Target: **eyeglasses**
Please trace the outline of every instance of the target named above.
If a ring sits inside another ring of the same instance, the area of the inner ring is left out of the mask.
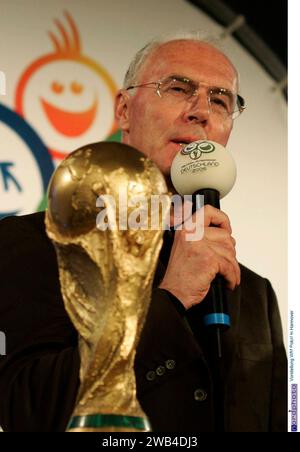
[[[151,87],[151,85],[156,86],[156,92],[158,96],[169,101],[172,104],[179,103],[185,101],[190,101],[195,96],[199,96],[199,90],[201,86],[207,86],[207,99],[210,113],[223,120],[227,119],[230,116],[233,120],[240,115],[246,107],[244,99],[240,95],[232,93],[231,91],[225,88],[210,86],[203,82],[197,83],[185,77],[172,75],[164,80],[129,86],[126,90],[142,87]]]

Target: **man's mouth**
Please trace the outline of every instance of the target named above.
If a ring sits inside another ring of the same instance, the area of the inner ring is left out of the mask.
[[[170,140],[174,143],[182,147],[186,146],[191,143],[197,141],[201,139],[202,138],[196,137],[179,137],[181,138],[177,138],[172,140]]]
[[[180,145],[182,147],[186,146],[190,143],[182,141],[178,142],[175,141],[175,143]]]
[[[180,151],[186,146],[192,142],[197,140],[181,140],[183,139],[178,140],[174,139],[176,140],[172,140],[171,143],[173,144],[176,151],[176,153]]]

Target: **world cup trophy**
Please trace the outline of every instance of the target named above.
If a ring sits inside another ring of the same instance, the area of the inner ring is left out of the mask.
[[[132,431],[150,431],[150,426],[136,396],[136,384],[134,370],[135,352],[150,302],[152,283],[163,239],[164,225],[169,212],[170,202],[164,178],[154,163],[133,148],[119,143],[100,142],[82,148],[69,155],[56,170],[49,185],[48,204],[46,215],[46,230],[55,247],[57,255],[61,290],[66,310],[79,334],[80,370],[80,385],[75,407],[66,431],[104,431],[108,432]],[[150,200],[154,195],[163,201],[158,203],[156,228],[151,228],[150,221],[154,211],[149,212]],[[140,205],[136,209],[136,200]]]

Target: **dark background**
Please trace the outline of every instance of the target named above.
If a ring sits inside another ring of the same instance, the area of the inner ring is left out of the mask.
[[[265,42],[277,55],[284,64],[287,65],[287,6],[288,0],[278,0],[274,1],[258,0],[223,0],[223,2],[238,14],[244,15],[248,24]]]
[[[223,26],[228,23],[228,14],[227,9],[231,10],[232,16],[241,15],[245,16],[246,25],[252,29],[264,42],[273,52],[284,66],[287,67],[287,16],[288,0],[199,0],[187,0],[204,11],[210,16],[214,17],[213,11],[218,10],[216,21]],[[222,5],[227,7],[224,17],[222,11]],[[241,27],[238,31],[243,29]]]

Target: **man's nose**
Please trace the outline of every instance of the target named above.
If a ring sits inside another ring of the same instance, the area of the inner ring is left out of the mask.
[[[190,99],[185,112],[184,117],[187,122],[195,122],[200,123],[204,125],[208,122],[210,111],[210,107],[208,98],[206,94],[202,93],[198,93]]]

